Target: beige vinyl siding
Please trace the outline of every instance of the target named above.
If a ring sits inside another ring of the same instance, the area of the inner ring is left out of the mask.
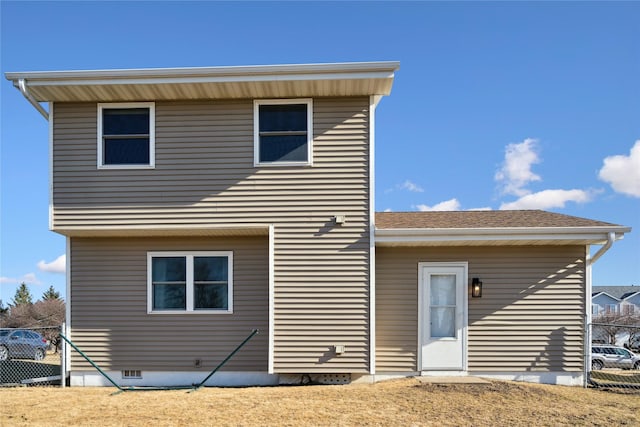
[[[468,315],[468,368],[471,372],[581,371],[583,364],[583,339],[585,296],[585,248],[581,246],[544,246],[518,247],[431,248],[376,247],[377,302],[376,307],[376,368],[378,372],[416,371],[418,344],[418,262],[457,261],[469,261],[469,278],[478,277],[483,281],[483,298],[469,298]]]
[[[285,219],[297,222],[326,220],[337,210],[350,216],[349,222],[364,224],[368,192],[368,98],[314,100],[314,146],[312,167],[253,167],[253,105],[251,100],[242,101],[169,103],[156,103],[156,167],[150,170],[97,170],[96,104],[55,104],[54,141],[54,229],[64,231],[86,228],[97,230],[106,226],[180,226],[188,228],[204,224],[251,223],[278,223]]]
[[[274,372],[368,372],[369,254],[369,98],[317,98],[313,104],[313,167],[253,167],[253,100],[176,102],[156,102],[156,169],[136,170],[97,170],[96,105],[87,103],[56,103],[54,129],[54,229],[64,234],[99,233],[106,230],[135,228],[185,230],[221,226],[240,228],[250,225],[274,224]],[[338,357],[331,352],[333,345],[346,345],[346,352]],[[337,225],[331,219],[336,214],[346,215],[346,224]]]
[[[219,363],[256,328],[261,330],[223,369],[233,371],[267,371],[268,342],[268,239],[264,237],[216,238],[71,238],[71,316],[72,336],[73,342],[102,368],[116,370],[133,369],[148,370],[194,370],[194,359],[202,359],[203,363],[201,370],[212,369]],[[233,298],[234,309],[232,314],[205,314],[199,313],[173,314],[147,313],[147,251],[201,251],[232,250],[234,263]],[[72,370],[89,369],[90,365],[76,353],[72,351]]]

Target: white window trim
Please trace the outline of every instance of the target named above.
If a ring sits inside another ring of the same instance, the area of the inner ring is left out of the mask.
[[[233,251],[155,251],[153,252],[147,252],[147,314],[233,314]],[[202,309],[194,310],[193,303],[193,267],[194,257],[208,257],[210,256],[226,256],[228,261],[228,307],[226,310],[220,309]],[[153,310],[152,260],[155,257],[186,257],[186,310]]]
[[[313,150],[313,100],[310,98],[293,98],[289,99],[264,99],[254,100],[254,166],[259,167],[306,166],[313,166],[313,160],[312,156]],[[259,114],[259,107],[262,105],[276,105],[279,104],[307,104],[307,162],[290,162],[286,161],[264,162],[259,161],[260,157]]]
[[[155,169],[155,102],[133,102],[131,103],[97,103],[97,165],[98,169]],[[149,118],[150,122],[149,135],[149,164],[115,165],[103,164],[103,115],[102,113],[103,109],[125,109],[127,108],[149,108]]]

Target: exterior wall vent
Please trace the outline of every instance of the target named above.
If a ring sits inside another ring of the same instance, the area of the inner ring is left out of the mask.
[[[142,375],[141,370],[123,370],[122,373],[122,378],[125,379],[142,379]]]

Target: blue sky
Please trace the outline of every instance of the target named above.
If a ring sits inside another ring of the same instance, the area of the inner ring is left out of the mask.
[[[48,123],[4,78],[4,71],[21,71],[243,65],[392,60],[401,62],[391,95],[383,99],[377,111],[376,158],[376,210],[392,210],[537,208],[630,226],[635,229],[594,265],[593,285],[640,285],[640,25],[640,3],[412,2],[277,3],[169,2],[0,2],[1,25],[1,94],[0,297],[7,304],[21,281],[27,282],[36,299],[51,285],[64,293],[64,238],[48,230]]]

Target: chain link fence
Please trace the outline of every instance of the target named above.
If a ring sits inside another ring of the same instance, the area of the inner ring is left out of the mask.
[[[0,386],[33,385],[62,385],[62,341],[60,337],[61,327],[43,327],[41,328],[0,328]]]
[[[623,389],[629,391],[640,392],[640,324],[594,323],[589,326],[587,332],[591,342],[591,352],[588,358],[587,369],[587,376],[589,385],[601,388],[614,389]]]

